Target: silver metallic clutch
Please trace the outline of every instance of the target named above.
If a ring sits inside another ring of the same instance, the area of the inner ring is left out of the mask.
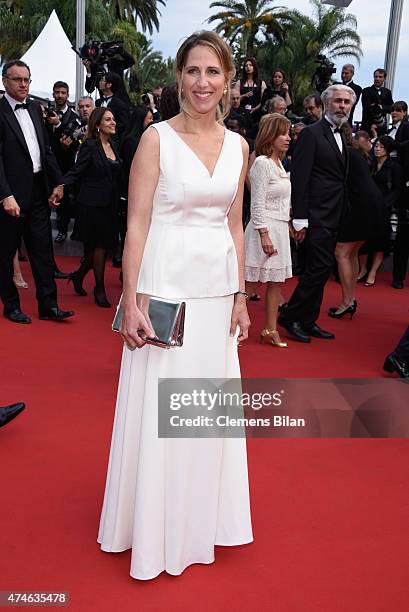
[[[155,333],[155,339],[146,338],[142,333],[141,336],[146,343],[165,348],[179,347],[183,345],[185,312],[186,302],[181,302],[168,300],[143,294],[137,294],[136,302],[138,307],[143,313],[153,329]],[[112,325],[112,330],[118,332],[120,329],[123,316],[123,312],[120,299]]]

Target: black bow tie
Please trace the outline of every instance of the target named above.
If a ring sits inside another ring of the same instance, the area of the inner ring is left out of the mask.
[[[341,133],[341,131],[339,127],[337,127],[333,129],[333,133],[335,134],[336,133]]]
[[[26,109],[28,108],[28,104],[26,103],[19,103],[21,104],[16,104],[14,108],[15,111],[21,109]]]

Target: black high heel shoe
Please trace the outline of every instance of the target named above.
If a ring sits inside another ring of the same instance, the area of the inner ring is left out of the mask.
[[[77,272],[71,272],[69,276],[67,283],[68,285],[71,281],[72,282],[74,289],[77,294],[78,295],[83,296],[87,296],[87,293],[82,286],[82,281],[78,276]]]
[[[96,305],[103,308],[111,308],[111,305],[107,299],[106,295],[102,294],[98,295],[95,287],[93,291]]]
[[[335,307],[333,307],[329,308],[328,312],[328,316],[339,319],[343,318],[345,315],[349,315],[351,321],[357,309],[357,302],[355,299],[354,302],[349,306],[345,308],[341,311],[337,312],[339,309]]]

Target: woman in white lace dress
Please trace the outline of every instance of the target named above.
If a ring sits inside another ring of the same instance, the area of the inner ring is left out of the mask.
[[[276,328],[278,308],[281,294],[281,288],[286,279],[292,277],[292,271],[289,230],[291,190],[290,180],[280,161],[288,149],[290,141],[289,131],[290,121],[282,115],[276,113],[263,117],[255,144],[255,152],[256,158],[250,170],[251,193],[251,219],[245,231],[245,248],[246,252],[245,265],[246,292],[252,295],[256,290],[258,282],[267,283],[266,300],[266,316],[265,327],[261,332],[261,341],[267,341],[276,347],[287,347],[287,343],[282,342]]]

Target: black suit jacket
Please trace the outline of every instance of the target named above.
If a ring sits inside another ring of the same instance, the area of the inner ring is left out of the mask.
[[[124,101],[117,97],[118,96],[113,95],[109,103],[107,108],[112,111],[116,122],[116,128],[119,142],[121,142],[124,134],[128,127],[130,123],[130,112],[129,107]],[[98,99],[96,102],[96,106],[99,107],[102,105],[102,99]]]
[[[409,140],[409,122],[407,118],[405,118],[401,123],[396,133],[395,138],[395,142],[399,144],[399,145],[403,143],[404,142]]]
[[[352,127],[353,121],[353,115],[362,93],[362,88],[358,85],[351,81],[348,85],[354,92],[356,96],[356,101],[351,110],[350,115],[348,121]]]
[[[34,175],[31,157],[22,131],[13,110],[5,97],[0,100],[0,201],[13,194],[22,211],[29,209],[31,199]],[[34,125],[39,145],[43,172],[44,187],[47,194],[51,193],[53,187],[62,183],[62,177],[55,157],[49,143],[43,119],[41,107],[39,103],[31,101],[28,108],[29,113]]]
[[[97,207],[102,207],[113,206],[118,195],[120,173],[113,174],[111,162],[107,158],[100,142],[95,140],[90,139],[84,141],[79,150],[77,159],[75,165],[63,178],[64,185],[70,186],[80,182],[80,187],[77,200],[81,205]],[[115,154],[119,162],[119,154],[115,144],[110,142]]]
[[[362,91],[362,123],[361,128],[369,133],[372,125],[374,124],[373,109],[370,105],[376,104],[381,106],[383,115],[388,114],[393,103],[392,94],[390,90],[384,87],[380,88],[380,94],[373,84],[371,87],[364,88]]]
[[[323,227],[335,230],[339,225],[342,213],[346,203],[347,193],[348,153],[346,145],[343,139],[343,154],[339,149],[330,125],[327,120],[323,119],[301,130],[292,159],[291,181],[292,191],[292,218],[297,219],[308,219],[310,227]]]

